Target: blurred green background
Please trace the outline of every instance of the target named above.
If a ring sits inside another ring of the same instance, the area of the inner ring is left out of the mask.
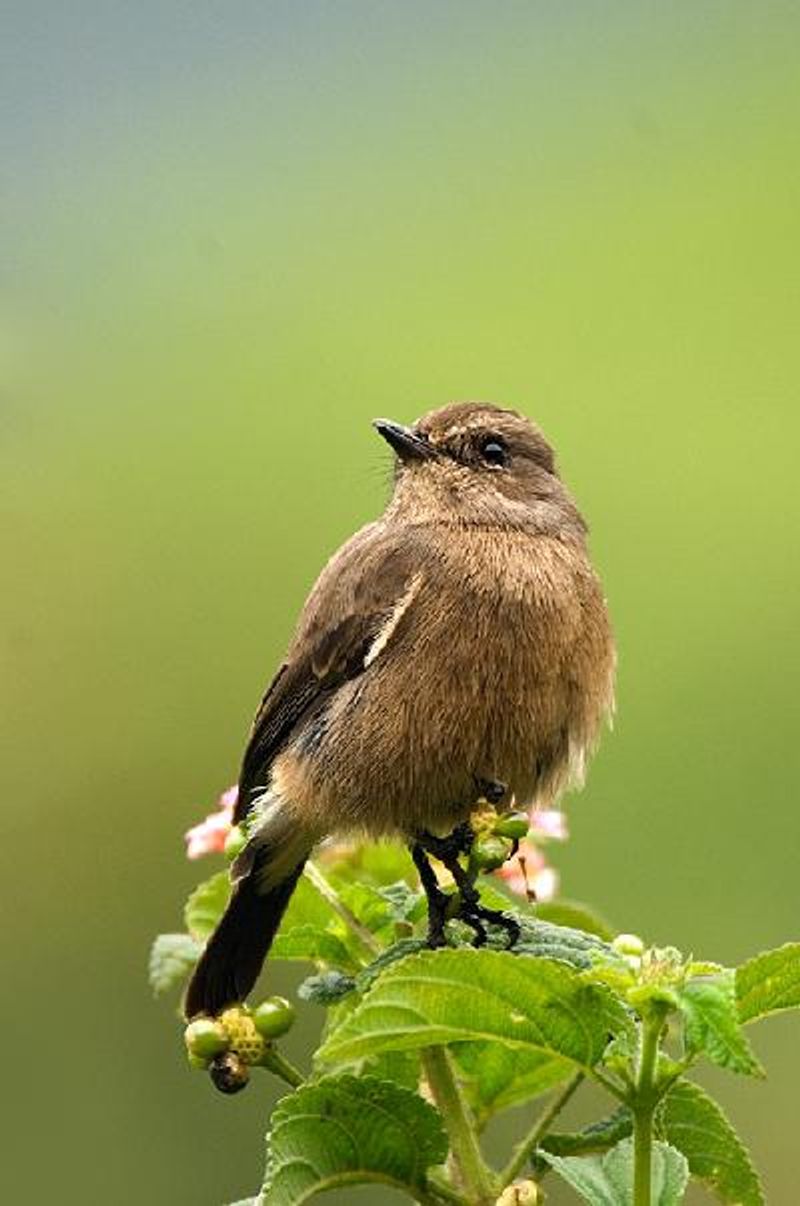
[[[377,413],[405,420],[452,398],[481,397],[520,407],[541,422],[592,525],[594,554],[607,586],[620,646],[618,722],[571,813],[573,841],[556,855],[567,894],[592,901],[622,927],[727,962],[798,935],[798,436],[800,9],[793,3],[246,3],[76,3],[4,4],[0,75],[2,274],[0,305],[3,704],[8,723],[3,757],[2,930],[4,1201],[217,1206],[255,1188],[261,1168],[263,1126],[277,1089],[264,1077],[241,1098],[225,1100],[185,1069],[171,1006],[150,1000],[144,969],[151,935],[177,926],[183,896],[199,872],[184,861],[181,836],[233,778],[252,709],[287,640],[295,614],[326,555],[384,505],[389,460],[368,425]],[[768,1083],[713,1082],[752,1144],[773,1204],[796,1201],[797,1019],[783,1018],[755,1036],[771,1074]],[[292,1051],[302,1060],[319,1017],[309,1005]],[[380,1204],[395,1198],[370,1189],[340,1199]]]

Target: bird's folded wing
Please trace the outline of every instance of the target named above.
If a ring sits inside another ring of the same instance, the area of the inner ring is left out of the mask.
[[[423,579],[425,555],[422,543],[410,532],[404,537],[388,533],[382,524],[371,524],[355,535],[327,564],[306,602],[284,664],[279,669],[262,700],[255,717],[240,776],[235,823],[245,818],[259,790],[266,786],[272,761],[287,743],[298,723],[322,698],[365,671],[385,651],[398,630]]]

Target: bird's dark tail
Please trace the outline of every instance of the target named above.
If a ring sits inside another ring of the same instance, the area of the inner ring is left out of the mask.
[[[202,1013],[214,1017],[227,1006],[243,1001],[254,986],[310,851],[310,844],[278,878],[270,877],[271,864],[278,861],[285,866],[286,847],[279,854],[275,847],[256,840],[239,857],[232,871],[238,876],[226,910],[197,964],[186,994],[183,1011],[188,1020]]]

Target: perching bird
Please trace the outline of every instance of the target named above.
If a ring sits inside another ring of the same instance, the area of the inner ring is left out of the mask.
[[[513,938],[514,922],[482,906],[456,856],[470,844],[469,816],[479,799],[546,805],[584,777],[586,760],[613,705],[614,645],[603,594],[586,552],[586,525],[555,468],[553,451],[538,428],[514,411],[468,401],[433,411],[410,427],[380,419],[373,424],[397,454],[393,495],[382,517],[358,531],[328,562],[304,606],[289,650],[258,710],[243,761],[235,820],[244,823],[250,841],[233,865],[232,898],[194,973],[185,1002],[186,1015],[214,1014],[250,993],[306,860],[317,841],[336,833],[408,840],[428,896],[431,945],[443,943],[445,898],[427,861],[426,851],[444,859],[461,891],[461,914],[484,940],[486,922],[504,924]]]

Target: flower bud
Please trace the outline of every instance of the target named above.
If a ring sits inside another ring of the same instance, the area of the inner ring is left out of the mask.
[[[515,840],[520,840],[528,835],[530,827],[530,820],[528,814],[524,812],[511,812],[498,816],[494,828],[495,834]]]
[[[645,949],[645,945],[642,939],[638,935],[627,933],[622,933],[615,938],[612,944],[612,948],[620,955],[627,956],[641,957]]]
[[[534,1181],[527,1180],[507,1186],[497,1201],[496,1206],[536,1206],[540,1201],[540,1192]]]
[[[505,837],[488,835],[480,837],[476,840],[471,850],[470,859],[473,864],[483,871],[492,871],[503,865],[510,854],[512,846],[511,840]]]
[[[221,1092],[227,1094],[234,1094],[245,1088],[249,1080],[249,1070],[245,1062],[231,1050],[214,1058],[209,1067],[211,1078],[216,1088]]]
[[[242,1006],[235,1006],[226,1010],[220,1015],[218,1020],[228,1039],[230,1051],[235,1054],[246,1064],[257,1064],[264,1054],[265,1044],[263,1037],[256,1028],[252,1017],[248,1010]]]
[[[256,1029],[264,1039],[273,1040],[288,1032],[295,1020],[295,1011],[293,1005],[283,997],[273,996],[260,1004],[254,1011],[252,1017]]]
[[[235,859],[241,852],[247,844],[247,839],[240,825],[235,825],[230,830],[224,842],[224,853],[227,858],[231,860]]]

